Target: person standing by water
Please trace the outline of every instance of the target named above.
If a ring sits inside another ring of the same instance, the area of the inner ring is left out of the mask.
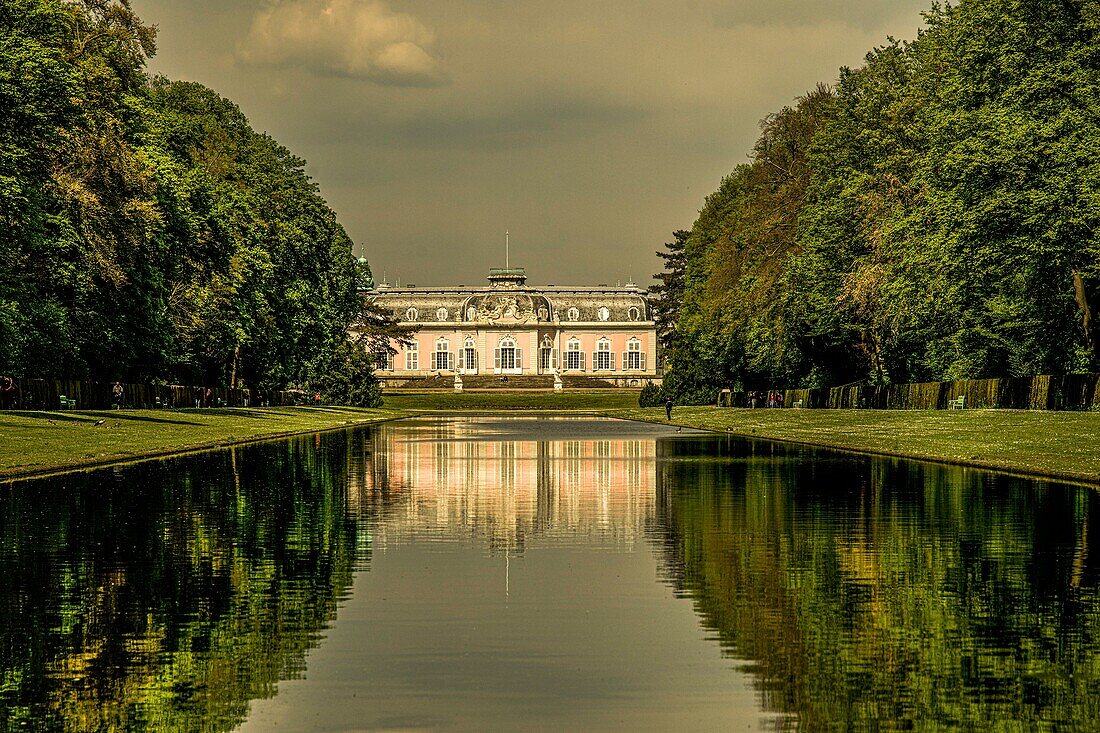
[[[666,400],[665,408],[666,406],[666,417],[668,421],[671,421],[672,413],[673,405],[674,407],[673,400],[670,398]]]
[[[16,391],[14,381],[11,376],[5,375],[0,377],[0,409],[11,409],[15,406],[16,400]]]

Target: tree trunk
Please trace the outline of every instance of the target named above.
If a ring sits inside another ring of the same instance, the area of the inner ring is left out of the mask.
[[[1087,289],[1082,274],[1075,270],[1072,274],[1075,293],[1075,300],[1082,314],[1082,323],[1087,347],[1089,351],[1092,364],[1094,368],[1100,360],[1100,353],[1098,353],[1092,313],[1089,301]]]
[[[237,383],[237,374],[240,352],[240,346],[238,343],[234,348],[230,380],[230,389],[236,389]]]

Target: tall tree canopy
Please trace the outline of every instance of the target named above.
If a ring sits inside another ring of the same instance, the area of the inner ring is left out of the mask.
[[[306,172],[305,163],[266,135],[255,131],[236,105],[201,85],[148,77],[143,67],[155,50],[155,32],[136,17],[126,0],[8,0],[0,5],[0,268],[0,370],[26,376],[155,379],[214,384],[239,382],[266,387],[326,383],[335,364],[347,366],[348,326],[360,319],[359,272],[348,237]]]
[[[815,387],[866,381],[874,383],[1067,372],[1100,368],[1095,308],[1100,284],[1100,37],[1100,5],[1093,0],[961,0],[955,5],[933,5],[915,42],[891,41],[868,54],[862,67],[842,70],[833,88],[821,87],[765,121],[749,163],[739,166],[708,199],[684,243],[684,294],[665,311],[676,314],[675,337],[667,342],[668,388],[682,400],[711,400],[717,388]]]

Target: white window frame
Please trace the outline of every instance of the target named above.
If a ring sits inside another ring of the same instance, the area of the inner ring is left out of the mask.
[[[449,340],[445,337],[439,337],[435,343],[435,349],[432,355],[432,371],[454,371],[454,356],[449,350]]]
[[[597,317],[599,321],[605,322],[610,319],[610,310],[605,306],[601,306],[597,311]]]
[[[579,310],[575,307],[570,307],[567,312],[567,320],[575,322],[579,320]]]
[[[522,374],[522,350],[518,345],[516,339],[511,336],[503,336],[498,342],[494,354],[494,373],[501,374]],[[506,358],[505,351],[511,351],[510,359]],[[510,366],[503,366],[508,361],[512,361]]]
[[[574,371],[585,371],[585,355],[581,348],[581,341],[575,337],[567,341],[567,349],[565,353],[564,366],[565,370]]]
[[[631,321],[638,321],[641,319],[640,314],[640,309],[636,306],[631,306],[628,310],[628,316]]]
[[[615,360],[614,355],[611,351],[611,344],[610,339],[603,337],[598,340],[596,344],[596,349],[593,355],[593,371],[614,371],[615,367]]]
[[[631,337],[627,343],[627,351],[622,354],[622,366],[624,371],[645,371],[646,355],[642,348],[641,340],[636,337]]]
[[[461,349],[458,354],[458,368],[461,373],[466,374],[476,374],[478,370],[478,363],[476,343],[473,337],[468,336],[464,341]]]
[[[548,335],[543,338],[538,351],[538,368],[540,373],[546,373],[557,369],[557,352],[554,348],[553,340]]]
[[[405,348],[405,371],[418,371],[418,343],[415,341],[411,341]]]
[[[446,307],[439,307],[436,312],[436,316],[437,322],[447,322],[449,319],[449,313]]]
[[[383,348],[375,353],[375,369],[379,371],[393,371],[394,367],[394,355],[389,349]]]
[[[405,313],[405,322],[416,322],[419,317],[419,312],[417,308],[413,307],[409,307]]]

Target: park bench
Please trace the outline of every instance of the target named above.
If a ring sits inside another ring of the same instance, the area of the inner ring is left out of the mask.
[[[76,409],[76,400],[68,398],[66,395],[59,395],[59,409]]]
[[[948,405],[948,409],[954,410],[955,409],[965,409],[966,405],[966,399],[965,395],[961,395],[956,398],[958,399],[949,400]]]
[[[801,409],[805,406],[803,400],[798,400],[793,403],[792,407],[795,409]]]

